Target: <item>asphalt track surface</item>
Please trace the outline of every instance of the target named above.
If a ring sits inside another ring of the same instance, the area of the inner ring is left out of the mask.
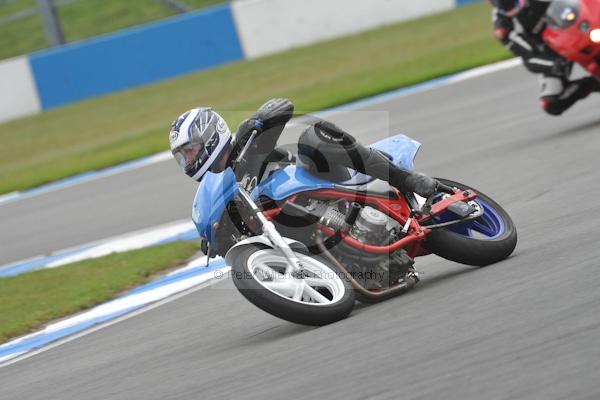
[[[377,305],[357,307],[350,318],[327,327],[311,328],[283,322],[253,307],[238,294],[229,280],[191,293],[166,304],[0,369],[1,399],[282,399],[600,399],[600,289],[600,228],[600,135],[600,96],[586,100],[561,119],[547,117],[537,108],[535,79],[516,68],[370,107],[390,114],[392,132],[403,131],[425,144],[416,163],[421,171],[471,184],[500,202],[514,218],[519,231],[519,245],[511,259],[482,269],[461,266],[432,256],[417,260],[417,268],[425,273],[415,291]],[[140,227],[187,217],[193,189],[176,176],[175,167],[167,163],[1,207],[0,217],[30,243],[29,250],[42,251]],[[336,119],[367,143],[388,135],[377,122],[372,125],[360,115],[339,115]],[[26,249],[17,249],[4,259],[19,257]],[[19,229],[19,221],[28,221],[33,229]],[[0,244],[10,236],[3,231]]]

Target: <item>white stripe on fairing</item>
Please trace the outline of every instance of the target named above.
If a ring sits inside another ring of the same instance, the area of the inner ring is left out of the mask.
[[[397,98],[402,97],[445,86],[454,83],[511,68],[522,63],[519,59],[513,59],[476,68],[444,78],[418,84],[350,103],[324,110],[318,114],[321,115],[348,110],[352,107],[359,107],[367,105],[377,104]],[[0,196],[0,205],[30,197],[47,193],[52,191],[66,188],[98,179],[165,161],[172,158],[171,152],[167,151],[144,158],[112,167],[96,172],[91,172],[60,180],[54,183],[21,192],[15,192]]]

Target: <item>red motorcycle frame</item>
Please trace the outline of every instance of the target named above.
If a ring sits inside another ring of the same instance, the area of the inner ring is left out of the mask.
[[[404,249],[411,258],[427,255],[432,253],[422,245],[432,230],[423,224],[447,211],[450,206],[459,202],[466,203],[476,199],[478,195],[473,189],[463,190],[454,187],[454,193],[429,206],[426,212],[415,213],[405,198],[395,189],[397,196],[393,199],[360,193],[328,189],[306,192],[312,198],[324,200],[333,200],[344,199],[350,202],[355,202],[373,207],[388,215],[403,225],[407,233],[400,239],[387,245],[379,246],[362,242],[352,237],[347,230],[338,232],[328,226],[317,224],[317,229],[321,231],[324,236],[333,239],[337,237],[348,245],[362,252],[373,254],[390,254],[400,249]],[[351,283],[362,301],[378,301],[395,295],[411,288],[419,281],[417,273],[407,276],[406,281],[400,285],[374,292],[363,288],[360,283],[351,278]],[[328,259],[350,278],[351,273],[327,251],[324,241],[316,242]],[[280,207],[277,207],[261,211],[268,220],[275,221],[282,211]],[[286,201],[296,202],[296,196],[292,196]]]
[[[467,202],[477,198],[477,193],[472,190],[463,191],[456,188],[454,194],[432,205],[428,213],[417,216],[411,218],[411,209],[404,198],[400,196],[396,199],[392,199],[374,196],[367,196],[362,194],[332,190],[321,190],[310,192],[310,197],[325,200],[344,199],[370,205],[380,210],[405,226],[407,230],[407,235],[396,242],[383,246],[368,245],[353,238],[346,232],[342,232],[342,240],[351,246],[359,250],[375,254],[389,254],[402,248],[406,249],[409,256],[414,257],[430,254],[420,244],[431,231],[420,224],[429,220],[434,216],[442,214],[452,205],[458,202]],[[273,220],[282,212],[280,208],[262,211],[268,219]],[[337,233],[331,228],[326,226],[319,226],[320,230],[328,236],[333,236]]]

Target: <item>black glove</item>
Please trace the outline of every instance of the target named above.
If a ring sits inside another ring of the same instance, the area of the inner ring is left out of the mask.
[[[265,131],[277,126],[283,126],[292,118],[294,110],[294,106],[292,102],[287,99],[280,98],[278,99],[272,99],[264,104],[254,113],[253,118],[262,122],[262,130]]]
[[[252,135],[255,130],[259,135],[262,131],[263,122],[255,118],[250,118],[244,120],[239,126],[236,133],[233,145],[233,149],[230,156],[230,160],[235,160],[241,152]]]
[[[437,190],[440,184],[437,180],[426,175],[421,173],[414,172],[407,176],[404,182],[403,189],[407,191],[413,192],[425,198],[427,198],[436,193]]]
[[[262,121],[258,119],[254,118],[249,118],[242,121],[237,130],[236,137],[236,142],[245,144],[246,141],[250,138],[251,134],[255,131],[259,134],[264,130],[263,126],[264,126]]]

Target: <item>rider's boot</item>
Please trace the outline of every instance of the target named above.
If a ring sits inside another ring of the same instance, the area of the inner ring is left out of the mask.
[[[412,192],[426,198],[435,193],[439,185],[438,181],[424,174],[404,169],[392,163],[386,155],[376,149],[364,148],[369,152],[363,152],[362,158],[365,162],[364,173],[382,180],[386,180],[393,186],[404,192]]]
[[[543,77],[542,100],[544,110],[549,114],[557,116],[562,114],[571,107],[578,101],[586,98],[592,93],[596,91],[600,91],[600,83],[595,77],[588,77],[569,82],[566,82],[560,78],[555,78]]]

